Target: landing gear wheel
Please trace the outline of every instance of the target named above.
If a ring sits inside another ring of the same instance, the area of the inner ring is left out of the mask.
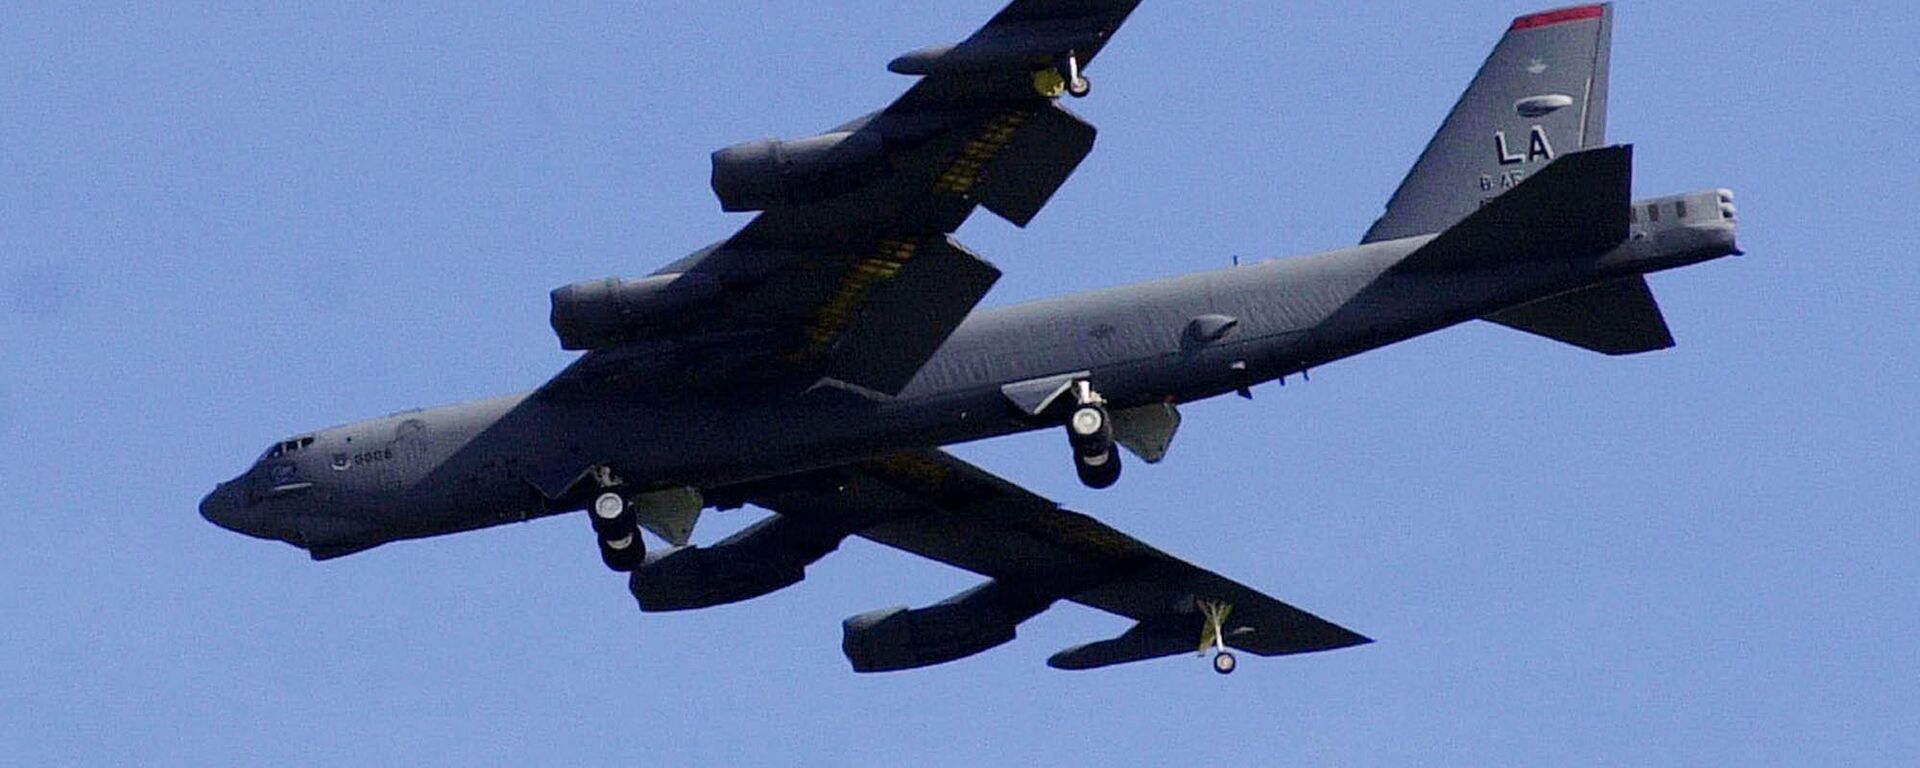
[[[1069,427],[1076,437],[1084,439],[1100,436],[1106,430],[1108,418],[1105,409],[1099,406],[1089,405],[1077,408],[1069,418]]]
[[[1110,448],[1107,452],[1093,457],[1075,456],[1074,461],[1077,475],[1084,485],[1094,490],[1104,490],[1116,484],[1121,474],[1122,464],[1118,450]]]
[[[1103,398],[1093,391],[1089,382],[1081,381],[1075,384],[1075,398],[1077,402],[1067,419],[1066,427],[1077,475],[1085,486],[1095,489],[1104,489],[1116,484],[1122,467],[1116,446],[1112,422]]]
[[[626,502],[620,494],[613,492],[605,492],[596,497],[592,506],[592,512],[596,518],[605,521],[612,521],[618,519],[625,510]]]
[[[1221,651],[1214,656],[1212,663],[1213,668],[1218,674],[1225,675],[1231,674],[1237,666],[1237,660],[1231,651]]]
[[[599,546],[604,565],[614,572],[628,573],[633,571],[645,560],[646,552],[636,534],[629,534],[621,538],[612,540],[602,539]]]
[[[594,498],[589,508],[591,522],[599,543],[599,550],[606,567],[617,572],[632,572],[645,557],[645,547],[639,536],[635,520],[635,510],[620,493],[609,490],[601,493]]]
[[[1082,71],[1078,54],[1074,52],[1067,52],[1057,66],[1058,73],[1068,94],[1076,98],[1085,98],[1091,91],[1091,84]]]

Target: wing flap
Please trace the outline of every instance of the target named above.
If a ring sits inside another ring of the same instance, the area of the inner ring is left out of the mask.
[[[807,328],[798,359],[817,354],[825,358],[822,375],[886,394],[899,393],[991,288],[1002,273],[949,237],[920,243],[900,261],[884,260],[856,265]]]
[[[1098,133],[1094,127],[1057,104],[1039,111],[1012,138],[1010,143],[985,167],[979,183],[978,198],[984,207],[1020,227],[1026,227],[1091,152]]]

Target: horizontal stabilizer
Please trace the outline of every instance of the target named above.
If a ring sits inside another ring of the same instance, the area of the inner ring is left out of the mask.
[[[1603,252],[1623,242],[1629,235],[1632,147],[1623,145],[1568,154],[1555,161],[1511,191],[1496,198],[1407,257],[1399,267],[1412,270],[1474,268],[1541,259],[1569,259]]]
[[[1592,286],[1495,313],[1484,318],[1494,323],[1604,354],[1616,356],[1636,354],[1672,348],[1675,341],[1645,278],[1637,276]]]

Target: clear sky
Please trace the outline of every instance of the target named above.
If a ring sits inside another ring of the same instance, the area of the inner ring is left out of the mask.
[[[926,605],[976,582],[975,576],[853,541],[794,588],[743,604],[681,615],[641,615],[576,516],[398,545],[328,563],[207,525],[194,504],[279,437],[372,415],[532,388],[568,362],[546,325],[548,289],[578,279],[643,274],[740,226],[707,191],[707,153],[745,139],[806,136],[886,103],[910,82],[883,69],[896,53],[965,35],[997,9],[997,0],[720,3],[685,1],[549,6],[526,3],[13,5],[0,29],[0,614],[0,764],[520,764],[1889,765],[1920,763],[1919,280],[1914,202],[1920,28],[1908,3],[1623,2],[1616,27],[1611,137],[1638,144],[1638,195],[1735,187],[1749,255],[1654,278],[1680,348],[1614,360],[1486,325],[1470,325],[1317,370],[1310,384],[1192,405],[1170,458],[1104,493],[1080,489],[1053,431],[960,448],[964,456],[1175,553],[1379,639],[1359,650],[1244,662],[1231,679],[1183,657],[1086,674],[1048,670],[1049,653],[1124,630],[1124,619],[1064,605],[1022,626],[1019,641],[957,664],[888,676],[855,676],[838,650],[841,618],[885,605]],[[1069,105],[1103,129],[1095,154],[1027,231],[980,213],[959,237],[1008,273],[988,302],[1003,303],[1352,244],[1366,227],[1512,16],[1541,8],[1528,2],[1146,2],[1096,66],[1094,98]],[[706,541],[753,519],[750,510],[708,516]]]

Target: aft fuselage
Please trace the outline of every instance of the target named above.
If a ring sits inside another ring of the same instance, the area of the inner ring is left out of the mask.
[[[342,555],[387,542],[469,530],[577,509],[586,498],[570,491],[590,467],[612,467],[628,486],[714,488],[852,462],[908,449],[947,445],[1059,425],[1057,415],[1033,416],[1012,405],[1003,386],[1079,373],[1116,409],[1159,402],[1184,403],[1226,394],[1525,303],[1612,279],[1668,269],[1736,253],[1733,220],[1717,207],[1696,205],[1690,218],[1634,226],[1631,239],[1599,257],[1541,260],[1443,272],[1395,269],[1431,237],[1397,240],[976,312],[963,323],[896,398],[880,398],[828,387],[797,397],[719,399],[687,395],[615,400],[548,397],[531,393],[396,415],[315,432],[285,441],[202,502],[203,515],[226,528],[302,546],[318,558]],[[1231,330],[1213,339],[1195,334],[1196,318],[1232,320]]]

